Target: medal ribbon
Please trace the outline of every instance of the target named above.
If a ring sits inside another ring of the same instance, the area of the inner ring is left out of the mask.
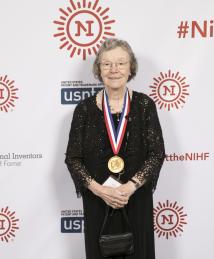
[[[114,154],[116,155],[118,154],[123,140],[127,125],[127,120],[126,116],[129,114],[130,108],[130,98],[129,93],[127,88],[125,95],[124,96],[124,97],[122,113],[120,117],[119,123],[116,131],[112,115],[110,110],[109,99],[108,101],[108,96],[105,90],[104,89],[103,96],[103,107],[105,123],[109,138],[112,149]]]

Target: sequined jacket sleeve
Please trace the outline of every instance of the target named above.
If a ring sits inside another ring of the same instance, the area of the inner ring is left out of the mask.
[[[147,106],[145,110],[146,110],[146,115],[144,118],[145,121],[141,123],[145,123],[146,127],[144,136],[146,137],[147,149],[147,155],[146,159],[139,170],[134,176],[142,183],[144,182],[148,183],[148,182],[152,183],[152,187],[153,191],[155,190],[160,170],[162,166],[165,156],[165,151],[164,144],[161,127],[159,121],[156,108],[154,101],[149,98],[143,103]]]
[[[66,154],[65,162],[67,166],[72,178],[75,185],[77,196],[80,197],[82,192],[83,193],[86,189],[86,188],[92,179],[87,170],[84,164],[83,159],[83,146],[84,132],[85,122],[87,115],[87,106],[81,103],[76,106],[76,107],[74,111],[69,137]]]

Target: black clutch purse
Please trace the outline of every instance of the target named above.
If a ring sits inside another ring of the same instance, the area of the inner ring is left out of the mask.
[[[102,256],[105,257],[116,256],[125,255],[129,255],[133,253],[134,253],[134,240],[133,233],[131,230],[131,226],[129,222],[127,214],[125,208],[120,209],[123,216],[124,222],[127,226],[127,230],[121,233],[111,234],[104,234],[104,230],[109,216],[109,206],[107,206],[105,217],[103,223],[100,234],[99,240],[99,244]]]

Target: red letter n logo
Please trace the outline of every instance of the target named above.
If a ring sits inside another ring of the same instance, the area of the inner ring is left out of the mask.
[[[0,87],[0,99],[4,99],[3,93],[4,89],[1,89]]]
[[[166,96],[168,94],[171,96],[175,95],[175,89],[176,85],[172,85],[168,86],[167,85],[163,85],[163,91],[164,89],[163,96]]]
[[[164,225],[166,224],[171,225],[173,224],[173,216],[175,215],[171,214],[167,215],[167,216],[163,214],[160,216],[162,217],[162,221],[161,224]]]
[[[92,32],[92,24],[95,22],[93,21],[86,20],[85,22],[85,26],[81,21],[75,21],[75,23],[77,26],[77,33],[76,31],[75,36],[80,36],[81,32],[82,29],[85,33],[85,36],[94,36],[94,34]]]
[[[0,220],[0,230],[5,230],[4,224],[5,220]]]

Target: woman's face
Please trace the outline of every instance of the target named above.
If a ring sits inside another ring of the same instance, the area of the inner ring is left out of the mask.
[[[130,74],[130,59],[129,55],[127,51],[120,47],[116,47],[116,48],[102,53],[100,63],[101,76],[105,86],[110,89],[116,89],[125,87],[127,81]]]

